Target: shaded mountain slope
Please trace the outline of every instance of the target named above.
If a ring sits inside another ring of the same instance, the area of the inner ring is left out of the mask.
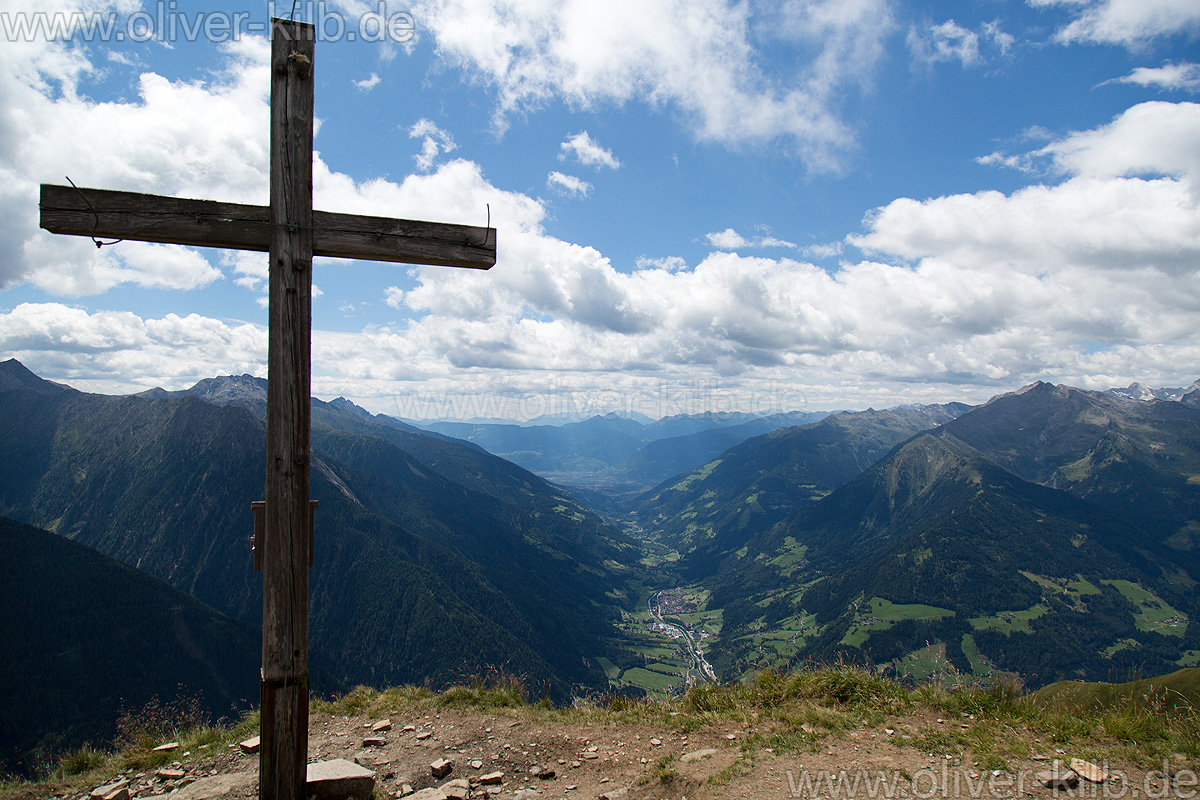
[[[155,698],[168,703],[180,693],[200,700],[202,708],[215,718],[233,715],[257,703],[261,637],[256,629],[225,616],[159,580],[68,539],[0,517],[0,675],[0,773],[8,769],[29,775],[39,758],[89,742],[98,746],[112,739],[121,709],[137,710]]]
[[[637,560],[637,547],[620,530],[576,500],[563,490],[520,466],[495,456],[472,444],[439,435],[419,431],[382,415],[372,417],[333,408],[314,400],[314,440],[329,434],[355,433],[375,438],[397,448],[418,464],[471,492],[487,496],[499,502],[511,516],[519,517],[521,530],[541,547],[587,564],[628,564]],[[391,468],[388,461],[375,459],[374,463],[386,472]]]
[[[866,469],[900,442],[922,430],[933,428],[968,409],[960,403],[941,406],[834,414],[814,424],[780,429],[745,441],[704,466],[665,483],[646,493],[636,512],[643,529],[682,555],[682,569],[698,577],[714,570],[719,560],[800,508],[820,499]]]
[[[342,447],[342,453],[359,452],[368,464],[397,474],[395,452],[378,450],[382,441],[403,452],[403,462],[413,461],[463,489],[495,498],[520,517],[524,533],[538,541],[539,545],[582,561],[627,563],[636,560],[635,548],[620,531],[553,485],[518,465],[494,456],[482,448],[439,433],[424,431],[385,415],[373,415],[343,398],[327,403],[316,399],[312,401],[313,448]],[[266,381],[246,375],[208,379],[182,392],[162,393],[169,397],[195,396],[215,404],[244,407],[260,420],[266,420]],[[349,446],[346,440],[356,435],[378,441]],[[410,464],[406,469],[414,474],[421,474],[419,467]]]
[[[321,502],[316,517],[316,563],[311,574],[313,656],[325,656],[336,679],[350,682],[446,684],[467,674],[505,668],[525,675],[531,684],[563,697],[575,686],[603,686],[604,675],[594,664],[615,613],[604,593],[619,589],[622,567],[609,557],[625,558],[630,547],[615,530],[536,477],[468,445],[436,438],[424,449],[469,477],[471,486],[493,485],[487,494],[441,474],[394,443],[396,436],[425,436],[373,423],[350,411],[322,407],[326,419],[314,425],[313,498]],[[0,508],[14,517],[52,529],[145,570],[250,624],[259,624],[262,580],[251,571],[249,502],[262,497],[263,429],[253,397],[219,405],[188,395],[109,397],[21,386],[5,392],[0,381],[0,419],[23,421],[0,429],[0,464],[10,464],[17,453],[42,454],[24,480],[0,485]],[[21,373],[14,361],[5,363],[0,372]],[[357,430],[337,430],[337,421],[360,426]]]
[[[976,411],[947,425],[947,432],[991,461],[1027,480],[1062,489],[1093,501],[1136,521],[1140,529],[1164,541],[1176,534],[1188,539],[1189,523],[1200,523],[1200,412],[1195,405],[1168,401],[1139,401],[1040,382],[1018,392],[998,397]]]

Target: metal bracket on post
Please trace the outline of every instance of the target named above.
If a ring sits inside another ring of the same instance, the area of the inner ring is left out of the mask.
[[[257,572],[262,572],[263,540],[266,522],[265,517],[266,505],[265,501],[253,501],[251,505],[253,516],[253,538],[252,542],[253,570]]]
[[[252,550],[253,554],[253,568],[257,573],[262,571],[263,538],[265,534],[266,521],[265,519],[266,505],[265,501],[253,501],[251,505],[254,518]],[[320,501],[309,500],[308,532],[308,561],[310,569],[315,562],[315,513]]]
[[[315,536],[315,512],[318,506],[319,501],[309,500],[309,529],[308,533],[309,553],[309,567],[311,568],[314,564]]]

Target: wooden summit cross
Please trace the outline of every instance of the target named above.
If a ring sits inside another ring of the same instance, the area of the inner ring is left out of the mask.
[[[344,258],[486,269],[495,264],[495,229],[312,211],[313,79],[315,28],[310,24],[276,19],[272,20],[270,202],[268,207],[49,185],[41,185],[41,227],[54,233],[90,236],[101,247],[98,237],[269,252],[269,329],[265,521],[254,557],[264,572],[261,695],[260,797],[264,800],[302,800],[305,796],[309,698],[308,643],[308,571],[311,555],[312,512],[310,506],[311,265],[313,255]]]

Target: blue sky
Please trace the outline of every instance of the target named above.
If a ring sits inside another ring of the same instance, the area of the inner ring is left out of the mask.
[[[313,393],[408,417],[468,415],[524,417],[564,411],[628,410],[659,416],[680,411],[861,408],[914,402],[979,401],[1038,379],[1096,388],[1127,384],[1186,385],[1200,376],[1200,104],[1200,0],[963,0],[917,4],[891,0],[588,2],[394,1],[297,2],[297,17],[325,26],[317,48],[316,206],[330,210],[484,224],[489,213],[499,232],[499,263],[488,272],[320,261],[315,270]],[[71,178],[81,185],[257,203],[266,201],[267,3],[214,8],[190,2],[0,2],[0,108],[0,230],[0,357],[16,357],[43,376],[100,392],[183,387],[214,374],[266,372],[265,256],[129,243],[106,248],[37,231],[37,184]],[[14,26],[55,22],[48,15],[99,15],[142,42],[14,35]],[[164,30],[144,37],[147,19],[188,24],[240,17],[240,35],[190,41]],[[335,34],[375,30],[375,14],[412,23],[412,37],[369,42]]]

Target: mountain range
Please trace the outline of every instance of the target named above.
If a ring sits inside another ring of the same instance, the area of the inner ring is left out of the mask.
[[[828,413],[797,411],[758,415],[739,412],[713,412],[691,415],[673,415],[654,421],[611,413],[562,424],[529,425],[440,421],[416,423],[427,430],[466,440],[559,484],[569,487],[610,512],[619,509],[622,501],[670,477],[707,463],[725,450],[749,438],[780,428],[819,420]]]
[[[633,512],[643,532],[682,556],[679,566],[688,575],[703,575],[714,570],[717,561],[800,508],[826,496],[887,454],[895,445],[921,431],[927,430],[968,410],[969,405],[955,404],[831,414],[821,421],[801,426],[780,428],[730,448],[718,458],[694,470],[672,478],[640,496]]]
[[[622,532],[544,480],[473,445],[414,430],[341,405],[313,401],[313,498],[319,501],[311,582],[311,649],[336,683],[323,691],[361,682],[443,685],[492,671],[510,671],[547,696],[562,699],[578,688],[605,686],[604,674],[592,659],[609,636],[628,569],[639,551]],[[219,611],[254,627],[261,623],[261,583],[250,562],[251,502],[262,497],[264,468],[264,382],[247,376],[203,381],[188,392],[112,397],[89,394],[39,379],[16,361],[0,363],[0,514],[59,534],[153,575]]]
[[[1200,403],[1200,379],[1188,386],[1180,388],[1154,388],[1139,382],[1132,383],[1128,387],[1108,389],[1108,393],[1129,399],[1142,400],[1168,400],[1185,402],[1195,405]]]
[[[839,657],[871,660],[910,673],[930,670],[939,660],[968,672],[1009,671],[1036,685],[1060,679],[1108,677],[1120,662],[1154,674],[1192,663],[1200,653],[1199,602],[1195,591],[1200,563],[1200,407],[1173,401],[1136,401],[1114,395],[1040,383],[1000,397],[902,443],[871,467],[817,502],[804,506],[751,540],[704,579],[725,619],[718,649],[727,674],[764,664]]]
[[[1016,675],[1032,686],[1070,678],[1112,679],[1200,663],[1200,389],[1087,391],[1040,382],[974,407],[959,403],[840,413],[764,417],[729,414],[647,420],[604,416],[554,426],[410,422],[371,413],[343,398],[312,402],[312,498],[318,501],[309,619],[315,690],[332,691],[359,683],[444,685],[500,672],[519,675],[533,692],[562,702],[579,693],[659,687],[679,679],[664,661],[679,644],[646,605],[665,588],[693,599],[695,615],[657,605],[679,627],[705,619],[704,654],[721,679],[817,659],[864,661],[919,681],[937,674]],[[12,360],[0,364],[0,514],[28,552],[5,563],[28,590],[38,572],[84,563],[88,574],[142,575],[160,589],[129,589],[189,620],[189,636],[162,639],[162,661],[224,704],[244,695],[239,679],[185,668],[186,658],[257,638],[262,586],[251,566],[251,504],[263,494],[265,381],[246,375],[209,378],[188,389],[110,398],[43,380]],[[54,654],[147,637],[139,608],[117,602],[85,632],[78,619],[88,607],[1,595],[5,624],[36,619],[43,638],[18,665],[19,672],[78,680]],[[35,742],[0,743],[14,753],[72,738],[41,730]],[[63,720],[58,726],[77,738],[97,722]],[[54,617],[72,618],[54,638]],[[208,642],[207,633],[223,631],[228,642]]]

